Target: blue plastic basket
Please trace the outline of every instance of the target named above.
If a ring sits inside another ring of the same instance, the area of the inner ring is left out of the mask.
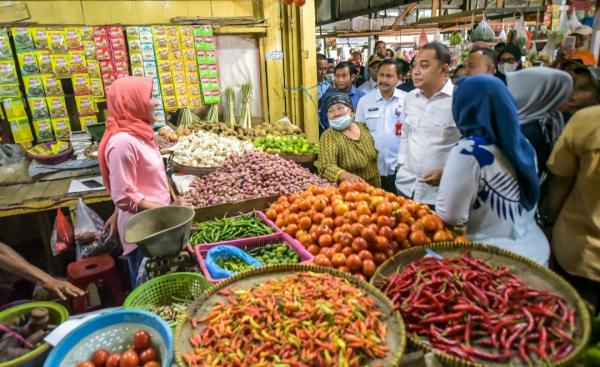
[[[89,360],[93,351],[99,348],[106,348],[112,353],[121,353],[132,347],[134,333],[139,330],[144,330],[148,332],[152,339],[153,346],[158,350],[161,357],[161,366],[171,366],[173,355],[173,335],[171,329],[167,323],[156,315],[147,311],[135,310],[118,310],[108,312],[95,317],[83,323],[65,337],[51,352],[45,362],[44,367],[75,367],[81,361]]]

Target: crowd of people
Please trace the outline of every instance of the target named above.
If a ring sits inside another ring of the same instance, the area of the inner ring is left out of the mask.
[[[451,53],[443,43],[433,42],[420,48],[410,63],[390,56],[384,42],[378,41],[365,66],[361,65],[361,53],[352,54],[350,59],[331,66],[323,55],[319,56],[319,86],[320,152],[316,166],[320,174],[333,181],[362,181],[431,206],[447,224],[466,227],[466,234],[473,241],[492,245],[518,253],[545,266],[550,266],[568,279],[593,306],[600,308],[600,163],[600,70],[589,51],[581,49],[590,33],[586,28],[576,30],[576,50],[564,51],[551,68],[543,66],[524,68],[521,49],[513,44],[499,44],[495,49],[480,43],[473,45],[464,64],[453,67]]]

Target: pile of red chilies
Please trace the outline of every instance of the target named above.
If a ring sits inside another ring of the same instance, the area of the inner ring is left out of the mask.
[[[389,352],[386,343],[386,325],[374,299],[355,286],[344,280],[327,274],[315,273],[296,273],[276,279],[271,279],[247,290],[232,290],[225,288],[219,292],[228,302],[218,301],[207,316],[200,319],[192,319],[192,327],[198,331],[189,338],[195,352],[182,355],[184,360],[190,366],[287,366],[291,367],[310,366],[336,366],[355,367],[362,366],[375,359],[385,358]]]
[[[505,266],[495,267],[482,260],[471,257],[468,252],[459,257],[437,259],[433,257],[426,257],[412,263],[401,272],[390,276],[381,287],[402,314],[408,333],[420,337],[426,338],[433,348],[472,362],[479,360],[499,362],[518,361],[528,364],[541,365],[563,359],[574,349],[575,313],[560,296],[528,286]]]

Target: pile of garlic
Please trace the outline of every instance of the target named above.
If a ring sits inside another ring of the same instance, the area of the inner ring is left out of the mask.
[[[253,146],[251,142],[242,141],[238,139],[230,137],[223,137],[213,133],[200,130],[186,136],[180,137],[178,142],[174,149],[173,161],[179,164],[197,167],[218,167],[222,165],[230,155],[241,155],[248,150],[253,150]]]

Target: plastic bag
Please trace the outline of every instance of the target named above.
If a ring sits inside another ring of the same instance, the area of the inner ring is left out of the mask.
[[[528,40],[527,32],[527,28],[524,21],[523,17],[520,17],[515,27],[516,33],[516,43],[517,45],[521,50],[524,55],[527,44]]]
[[[548,38],[547,42],[543,49],[542,49],[538,55],[537,60],[544,63],[549,65],[553,63],[555,58],[557,47],[557,38],[555,34],[550,34]]]
[[[575,31],[575,30],[583,25],[578,19],[576,13],[574,6],[569,17],[569,22],[568,20],[569,28],[572,30],[570,31]]]
[[[76,245],[77,243],[77,260],[96,255],[102,252],[102,241],[101,241],[104,230],[104,221],[91,209],[80,198],[76,206],[76,222],[74,230]]]
[[[58,208],[56,217],[50,241],[52,254],[55,256],[59,254],[68,249],[72,245],[74,241],[74,237],[73,228],[71,224],[65,216],[60,208]]]
[[[418,46],[420,48],[424,46],[429,43],[428,39],[427,34],[423,28],[422,30],[419,37]]]
[[[31,182],[31,179],[28,174],[28,161],[21,147],[17,144],[4,144],[0,146],[0,185],[6,185]]]
[[[507,34],[504,25],[503,25],[502,29],[498,36],[499,41],[502,42],[506,42],[507,38]]]
[[[231,271],[224,269],[216,263],[216,260],[220,258],[236,257],[242,259],[245,263],[259,268],[262,264],[245,252],[237,247],[226,245],[221,245],[210,249],[207,253],[205,261],[206,267],[213,279],[220,279],[227,278],[235,274]]]
[[[471,33],[470,38],[471,42],[483,41],[487,42],[491,42],[494,40],[495,34],[493,30],[484,18]]]

